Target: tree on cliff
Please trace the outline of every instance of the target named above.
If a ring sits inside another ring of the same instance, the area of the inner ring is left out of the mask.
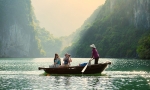
[[[139,44],[137,50],[137,52],[140,58],[147,59],[149,59],[150,57],[150,34],[149,34],[145,36],[140,39]]]

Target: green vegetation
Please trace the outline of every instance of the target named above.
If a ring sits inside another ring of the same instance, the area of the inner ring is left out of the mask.
[[[41,53],[43,54],[42,58],[43,56],[46,57],[54,57],[54,54],[57,53],[59,54],[60,52],[61,47],[62,43],[60,39],[54,38],[53,35],[52,35],[47,31],[43,28],[38,27],[37,30],[37,35],[38,41],[41,43],[38,45],[42,45],[40,46],[41,48]]]
[[[0,57],[35,57],[40,56],[40,48],[38,48],[37,43],[35,36],[34,28],[33,27],[30,23],[34,22],[33,21],[33,13],[32,9],[31,2],[30,0],[0,0],[0,13],[1,11],[0,18],[0,42],[4,42],[0,44],[2,45],[3,50],[6,50],[3,48],[7,48],[7,52],[0,50]],[[30,38],[27,40],[25,39]]]
[[[150,8],[150,2],[146,2],[142,0],[141,0],[140,4],[137,0],[117,0],[113,1],[109,0],[106,0],[105,4],[101,7],[98,8],[99,12],[94,20],[85,25],[84,24],[84,29],[81,30],[79,34],[80,38],[70,46],[64,49],[63,52],[69,52],[75,57],[90,57],[91,55],[91,49],[89,45],[94,43],[99,51],[100,57],[105,58],[103,57],[120,58],[136,58],[140,55],[140,58],[150,58],[148,55],[150,55],[149,50],[150,42],[148,37],[146,38],[141,39],[141,37],[146,33],[150,33],[148,32],[149,28],[149,24],[146,18],[150,16],[147,15],[146,17],[147,9],[143,12],[144,8]],[[136,50],[139,42],[140,46],[138,47],[141,49]],[[138,15],[136,12],[136,8],[139,12]],[[144,7],[142,7],[138,6],[138,4],[142,6]],[[137,15],[136,18],[135,19],[135,15],[136,13]],[[141,15],[143,15],[143,18],[141,18]],[[143,56],[143,55],[147,55],[148,56]],[[93,18],[92,16],[89,18]]]
[[[144,36],[140,39],[139,44],[139,45],[137,49],[137,50],[139,57],[145,59],[149,59],[150,57],[150,34]]]
[[[91,55],[91,49],[89,45],[94,43],[99,51],[100,57],[105,58],[105,57],[118,58],[138,58],[150,59],[150,31],[149,33],[150,27],[150,1],[146,0],[107,0],[103,6],[98,7],[93,13],[76,32],[67,37],[56,38],[44,28],[39,27],[39,22],[36,18],[30,0],[0,0],[0,13],[1,11],[0,18],[0,48],[3,48],[3,50],[7,50],[9,52],[4,53],[5,51],[0,50],[0,57],[8,57],[13,54],[17,56],[23,57],[53,57],[55,53],[61,54],[62,56],[66,53],[70,53],[73,57],[85,57],[89,58]],[[9,38],[13,38],[11,44]],[[12,33],[10,28],[12,28],[14,33]],[[29,38],[30,36],[30,40],[24,40]],[[10,33],[12,36],[14,37],[10,37]],[[16,32],[19,31],[19,34]]]
[[[10,57],[11,54],[12,56],[13,57],[53,57],[55,53],[60,53],[61,43],[60,39],[55,38],[47,31],[45,29],[40,27],[39,22],[36,18],[35,14],[34,13],[33,8],[31,4],[31,0],[0,0],[0,13],[1,11],[0,18],[0,48],[5,48],[3,47],[7,48],[7,51],[13,51],[13,53],[4,53],[5,51],[0,50],[0,57]],[[14,42],[13,43],[11,47],[9,42],[9,37],[12,32],[12,37],[14,39],[10,42]],[[16,42],[15,40],[19,40],[17,39],[21,40]],[[13,28],[13,30],[10,30],[10,28]],[[8,44],[9,44],[7,47],[4,47]],[[6,43],[1,43],[1,42],[5,42]],[[25,45],[26,43],[28,45]],[[23,43],[24,45],[22,45]],[[12,47],[13,45],[13,49]],[[18,27],[20,28],[17,28]],[[10,47],[12,48],[9,48]],[[20,48],[17,48],[18,47]],[[15,55],[12,55],[13,54]]]

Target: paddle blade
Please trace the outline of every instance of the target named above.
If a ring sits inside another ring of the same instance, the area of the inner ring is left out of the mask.
[[[88,62],[81,72],[83,73],[86,69],[88,65]]]

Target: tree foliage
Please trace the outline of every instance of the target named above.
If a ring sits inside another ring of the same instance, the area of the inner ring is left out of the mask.
[[[89,45],[94,43],[96,46],[98,50],[101,57],[121,58],[135,58],[137,57],[137,53],[136,51],[139,39],[140,39],[143,34],[147,33],[148,29],[144,25],[140,24],[140,27],[136,27],[134,21],[135,16],[135,12],[134,10],[136,5],[135,4],[136,0],[106,0],[105,4],[98,9],[100,11],[99,12],[96,17],[92,22],[89,22],[90,26],[88,26],[88,29],[85,25],[84,28],[84,29],[80,31],[79,35],[80,37],[77,42],[76,42],[64,50],[66,52],[68,51],[76,57],[90,57],[91,53],[91,49],[89,46]],[[145,22],[141,22],[139,23],[143,23]],[[142,17],[145,18],[147,17]]]
[[[150,57],[150,34],[149,34],[145,36],[144,36],[139,40],[139,44],[137,50],[137,52],[140,58],[149,59]]]

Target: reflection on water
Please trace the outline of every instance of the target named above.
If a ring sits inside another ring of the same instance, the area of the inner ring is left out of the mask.
[[[110,66],[103,72],[104,76],[84,76],[86,75],[76,76],[71,75],[69,76],[51,76],[51,74],[48,75],[50,76],[40,76],[42,75],[39,75],[43,73],[42,69],[40,72],[38,69],[39,66],[48,67],[52,62],[53,64],[53,59],[44,59],[40,58],[36,59],[19,59],[21,58],[14,59],[8,58],[10,59],[1,59],[0,62],[0,90],[9,90],[13,89],[22,90],[56,90],[60,89],[61,90],[94,90],[150,90],[150,68],[149,70],[150,65],[150,61],[136,60],[129,60],[121,59],[123,60],[115,59],[100,59],[100,62],[109,61],[107,60],[112,61],[112,65]],[[82,62],[86,62],[89,60],[85,58],[81,58],[83,59],[72,59],[74,60],[72,64],[73,65],[77,65]]]
[[[22,90],[23,89],[30,90],[37,89],[35,90],[43,89],[41,90],[46,90],[53,89],[51,90],[62,89],[60,90],[65,89],[78,90],[76,89],[83,90],[91,89],[106,90],[125,90],[123,89],[132,90],[132,89],[139,90],[149,90],[150,88],[150,86],[147,81],[149,80],[146,79],[140,76],[134,77],[116,77],[118,78],[110,77],[101,77],[99,76],[95,77],[91,76],[93,77],[88,76],[84,77],[80,76],[82,77],[76,76],[78,77],[72,76],[73,77],[61,76],[38,76],[28,75],[30,76],[24,75],[11,75],[6,77],[6,76],[1,75],[0,82],[1,82],[0,87],[1,90],[16,89]],[[149,79],[150,81],[150,76]]]

